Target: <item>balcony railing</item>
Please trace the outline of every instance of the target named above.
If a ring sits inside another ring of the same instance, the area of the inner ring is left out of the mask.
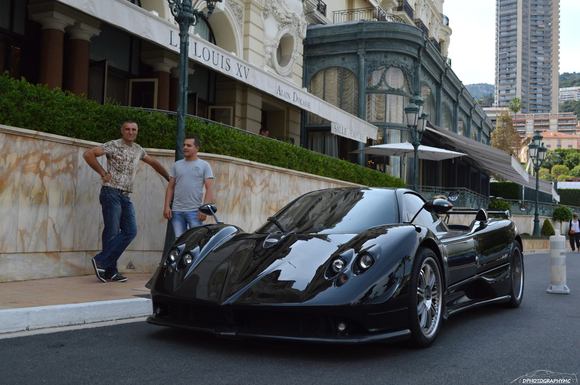
[[[327,7],[326,3],[321,0],[318,0],[316,9],[317,9],[318,13],[319,12],[324,16],[326,16]]]
[[[460,193],[457,201],[453,202],[454,207],[459,208],[466,208],[475,209],[482,208],[487,209],[490,200],[489,197],[482,195],[463,187],[447,187],[425,186],[421,186],[419,191],[424,198],[428,200],[432,199],[435,195],[443,195],[447,196],[452,192]],[[510,212],[513,214],[533,216],[535,211],[535,201],[525,200],[512,200],[501,198],[510,204]],[[553,211],[559,205],[555,203],[538,202],[538,213],[542,216],[552,217]],[[580,211],[580,207],[571,206],[567,206],[576,212]]]
[[[397,16],[388,13],[381,8],[359,8],[355,9],[349,9],[334,11],[333,14],[333,23],[337,24],[346,22],[366,20],[369,21],[382,21],[404,23],[406,22],[403,19]]]
[[[381,16],[376,8],[360,8],[356,9],[333,11],[333,20],[335,24],[347,22],[351,21],[366,20],[378,20],[382,21]]]
[[[425,36],[429,36],[429,30],[427,26],[425,25],[421,19],[415,19],[414,21],[416,26],[424,32]]]
[[[415,19],[414,18],[414,12],[413,7],[409,4],[407,0],[399,0],[399,6],[397,7],[397,11],[404,11],[411,20]]]

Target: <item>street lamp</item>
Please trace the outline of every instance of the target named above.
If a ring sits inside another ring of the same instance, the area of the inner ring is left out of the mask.
[[[534,170],[536,177],[536,184],[535,191],[536,189],[535,204],[534,220],[533,231],[533,237],[540,237],[539,213],[538,209],[539,187],[539,171],[542,164],[544,160],[546,155],[547,149],[541,141],[543,137],[541,135],[538,131],[536,131],[529,146],[528,151],[529,157],[532,161]]]
[[[411,143],[414,149],[413,172],[413,190],[417,191],[419,186],[418,163],[418,150],[425,128],[428,115],[422,112],[422,108],[423,100],[418,96],[411,98],[410,104],[404,109],[405,112],[407,125],[411,139]]]
[[[177,126],[176,145],[175,160],[183,159],[183,150],[182,148],[185,137],[185,117],[187,110],[188,78],[188,64],[189,28],[196,25],[200,17],[209,17],[215,9],[216,3],[223,1],[221,0],[206,0],[207,8],[207,16],[203,12],[196,9],[198,4],[202,2],[201,0],[196,0],[194,9],[191,0],[168,0],[169,7],[171,12],[179,26],[180,46],[179,81],[179,92],[177,114]]]

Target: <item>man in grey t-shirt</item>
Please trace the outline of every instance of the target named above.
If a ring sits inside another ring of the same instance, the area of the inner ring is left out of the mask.
[[[199,141],[195,136],[184,140],[184,159],[175,162],[170,171],[170,179],[166,191],[164,209],[164,217],[171,221],[176,238],[188,229],[196,226],[200,226],[205,219],[205,215],[198,211],[199,206],[205,203],[211,203],[214,201],[213,186],[213,181],[214,177],[209,163],[203,160],[198,157]]]

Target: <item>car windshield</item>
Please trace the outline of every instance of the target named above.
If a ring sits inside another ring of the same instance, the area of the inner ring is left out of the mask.
[[[359,233],[367,229],[379,225],[399,222],[397,204],[394,190],[344,189],[328,189],[312,192],[301,196],[281,210],[256,232],[260,233],[285,232],[304,233],[319,233],[324,234],[339,233],[352,234]]]

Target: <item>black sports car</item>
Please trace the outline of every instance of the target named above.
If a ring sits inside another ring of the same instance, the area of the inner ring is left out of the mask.
[[[505,302],[512,307],[518,307],[523,298],[524,282],[522,242],[513,222],[506,218],[490,218],[484,210],[473,211],[474,221],[468,226],[446,224],[444,218],[453,212],[451,203],[445,198],[426,202],[418,193],[405,189],[336,188],[310,192],[291,202],[253,233],[246,233],[236,226],[218,223],[191,229],[178,238],[169,252],[165,254],[150,283],[154,311],[147,322],[162,325],[187,328],[227,336],[352,343],[408,337],[418,346],[427,346],[436,338],[444,318],[460,310],[494,302]]]

